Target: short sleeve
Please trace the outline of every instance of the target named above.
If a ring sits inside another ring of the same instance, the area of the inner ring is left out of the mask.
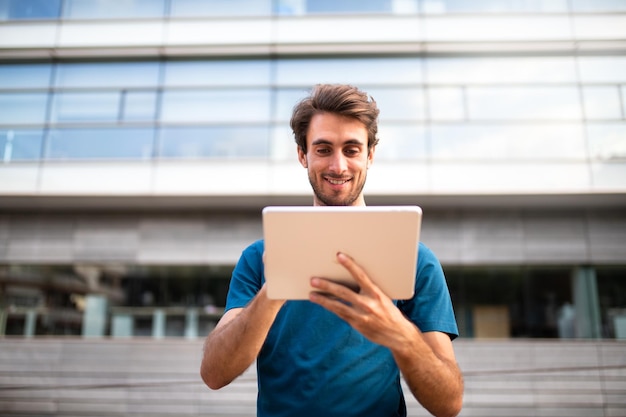
[[[448,288],[440,262],[431,250],[421,242],[418,251],[418,261],[414,297],[408,300],[398,301],[398,307],[422,332],[437,331],[446,333],[453,339],[458,336],[458,329]]]
[[[263,260],[264,244],[262,240],[258,240],[246,248],[242,253],[234,269],[232,274],[227,297],[225,311],[235,308],[245,307],[259,291],[264,283],[263,266]]]

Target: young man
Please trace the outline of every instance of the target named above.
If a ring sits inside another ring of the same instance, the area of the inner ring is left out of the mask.
[[[337,254],[337,261],[346,268],[360,285],[359,293],[320,277],[313,277],[310,284],[320,291],[311,293],[310,300],[289,301],[268,299],[263,274],[263,241],[257,241],[245,249],[233,273],[224,316],[207,338],[201,368],[201,377],[210,388],[218,389],[230,383],[256,360],[258,375],[258,416],[406,416],[406,408],[400,383],[401,372],[416,399],[432,414],[438,416],[456,416],[462,407],[463,383],[451,342],[458,332],[446,283],[440,264],[432,252],[420,242],[415,294],[411,300],[396,301],[389,299],[369,278],[359,265],[345,254]],[[369,167],[373,161],[377,139],[377,120],[379,111],[374,100],[357,88],[346,85],[317,85],[311,94],[294,108],[290,125],[296,138],[298,159],[307,172],[313,191],[313,205],[365,205],[363,189]]]

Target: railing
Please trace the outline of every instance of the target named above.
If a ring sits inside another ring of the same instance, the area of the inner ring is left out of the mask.
[[[104,328],[109,331],[100,336],[109,335],[114,338],[145,336],[154,338],[175,337],[183,337],[189,339],[202,338],[212,330],[223,313],[223,308],[209,306],[204,308],[192,307],[112,307],[105,319],[109,322]],[[78,335],[85,334],[83,314],[77,310],[65,309],[52,309],[40,307],[8,307],[0,310],[0,336],[7,335],[18,335],[26,338],[41,335]]]

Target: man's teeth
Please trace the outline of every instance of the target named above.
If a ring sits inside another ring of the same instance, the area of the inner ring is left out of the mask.
[[[334,185],[339,185],[343,184],[347,182],[347,180],[338,180],[328,179],[329,182]]]

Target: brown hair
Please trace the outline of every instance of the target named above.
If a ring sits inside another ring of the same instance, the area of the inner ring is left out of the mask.
[[[379,110],[373,98],[366,93],[351,85],[335,84],[319,84],[314,86],[309,96],[302,100],[294,107],[290,123],[295,139],[296,144],[306,153],[307,149],[306,137],[311,119],[314,115],[326,112],[340,115],[358,120],[365,126],[368,133],[368,151],[372,149],[378,142],[377,134],[378,130],[378,120]]]

